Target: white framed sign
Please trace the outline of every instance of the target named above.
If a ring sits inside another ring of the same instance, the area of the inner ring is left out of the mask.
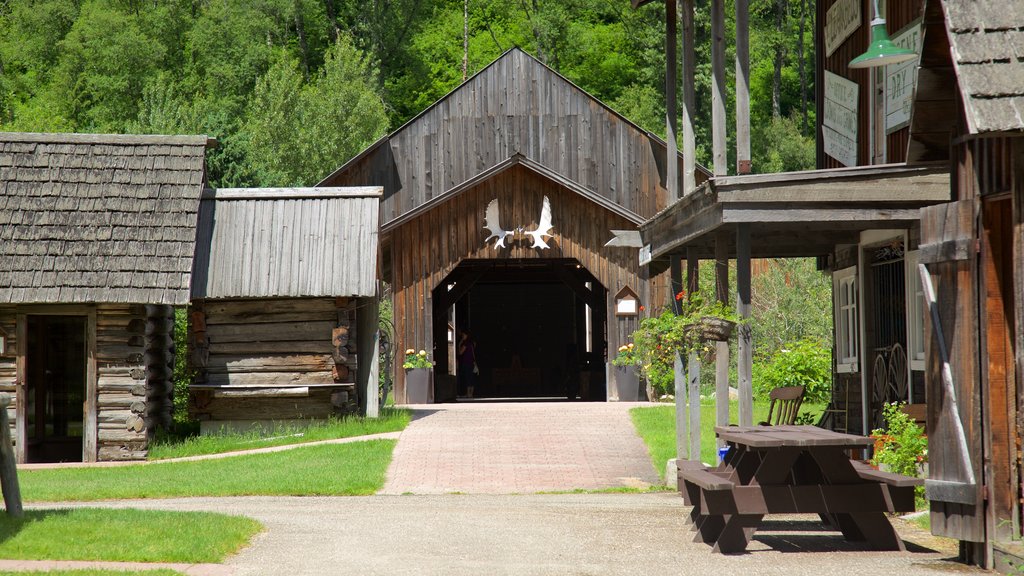
[[[919,56],[909,61],[885,67],[885,128],[887,134],[897,130],[909,124],[920,56],[923,36],[922,19],[918,18],[895,35],[891,41],[899,47],[915,51]]]
[[[847,166],[855,166],[857,162],[858,110],[859,87],[856,83],[826,70],[824,74],[824,100],[822,126],[822,135],[825,153]]]
[[[831,56],[840,45],[855,31],[861,26],[861,4],[860,0],[838,0],[827,10],[824,28],[824,39],[826,56]]]

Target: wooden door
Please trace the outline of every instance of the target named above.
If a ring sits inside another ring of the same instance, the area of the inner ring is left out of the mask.
[[[983,542],[985,538],[984,507],[981,488],[983,480],[981,464],[984,460],[982,435],[979,358],[977,223],[979,208],[976,200],[968,199],[922,209],[920,263],[926,265],[934,290],[935,303],[930,302],[925,322],[927,426],[929,433],[929,477],[925,485],[931,504],[932,533],[970,542]]]

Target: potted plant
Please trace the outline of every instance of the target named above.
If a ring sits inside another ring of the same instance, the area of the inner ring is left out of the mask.
[[[621,401],[629,401],[634,402],[640,400],[640,379],[641,363],[634,342],[619,347],[616,357],[612,361],[613,367],[613,376],[611,380],[614,384],[614,397]]]
[[[405,380],[407,403],[412,404],[423,404],[430,403],[433,363],[429,358],[425,350],[417,352],[413,349],[406,349],[405,358],[402,365],[406,372]]]

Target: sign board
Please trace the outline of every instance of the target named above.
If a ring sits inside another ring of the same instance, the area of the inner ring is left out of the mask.
[[[650,243],[641,247],[639,251],[639,265],[641,266],[646,265],[651,263],[652,259],[652,249]]]
[[[822,129],[825,153],[847,166],[856,166],[858,122],[858,106],[859,88],[857,84],[827,70],[824,73],[824,99]]]
[[[914,90],[916,85],[917,73],[920,57],[901,63],[885,67],[885,128],[887,134],[897,130],[909,124]],[[892,40],[894,44],[902,48],[913,50],[920,55],[923,42],[922,18],[918,18],[894,36]]]
[[[861,26],[861,0],[838,0],[827,10],[824,28],[824,36],[826,56],[831,56],[840,45],[855,31]]]

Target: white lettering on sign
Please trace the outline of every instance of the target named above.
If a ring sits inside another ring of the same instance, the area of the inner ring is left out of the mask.
[[[824,100],[822,126],[822,134],[825,153],[847,166],[856,166],[858,123],[858,104],[859,88],[857,84],[831,72],[824,71]]]
[[[827,11],[824,29],[826,56],[831,56],[840,45],[861,25],[861,0],[837,0]]]
[[[826,154],[840,162],[845,166],[857,166],[857,161],[856,140],[850,138],[826,126],[822,125],[823,150]]]
[[[885,123],[886,133],[891,133],[909,124],[920,57],[908,61],[885,67],[885,102],[886,118]],[[918,18],[894,36],[893,43],[902,48],[913,50],[920,55],[922,47],[922,19]]]

